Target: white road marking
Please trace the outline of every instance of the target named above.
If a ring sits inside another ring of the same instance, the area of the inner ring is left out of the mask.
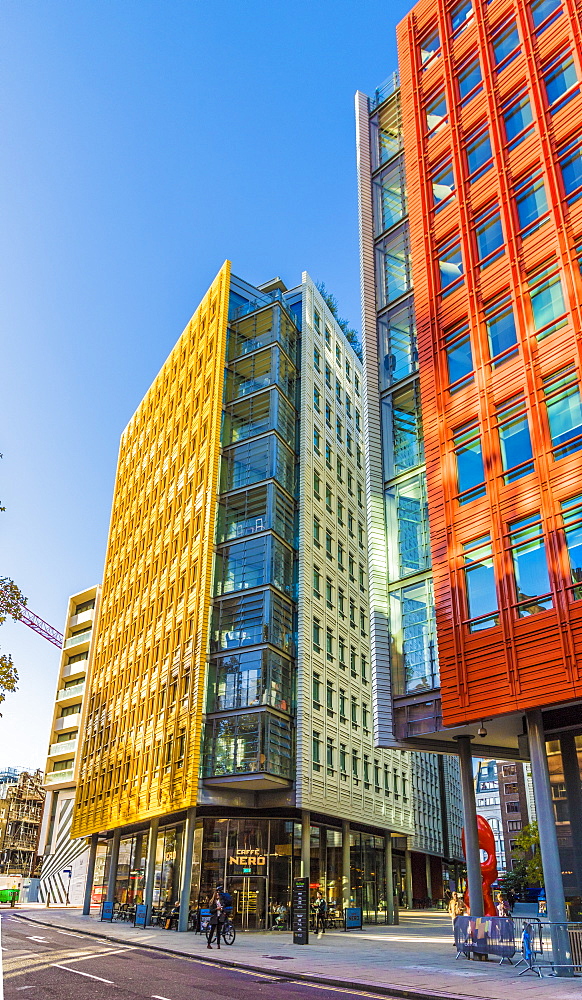
[[[43,943],[47,941],[47,937],[35,936],[27,936],[28,939]]]
[[[73,932],[60,930],[55,928],[55,932],[65,936],[71,936],[77,938],[83,938],[86,936],[84,935],[78,934]]]
[[[152,1000],[169,1000],[169,998],[167,998],[155,995],[152,995]]]
[[[32,988],[36,988],[37,987],[32,985],[28,985],[26,986],[18,987],[15,989],[20,991],[30,989]]]
[[[73,970],[69,968],[59,964],[55,963],[51,963],[52,967],[56,967],[65,971],[68,971],[77,974],[103,982],[107,984],[114,985],[113,981],[110,981],[101,977],[85,973],[79,970]]]

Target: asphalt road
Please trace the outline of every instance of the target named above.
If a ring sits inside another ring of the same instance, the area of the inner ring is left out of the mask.
[[[178,958],[145,948],[109,943],[71,932],[38,926],[4,912],[0,924],[5,1000],[15,1000],[30,996],[31,1000],[158,1000],[259,1000],[340,1000],[352,997],[387,999],[376,994],[307,984],[267,974],[229,970],[195,959]]]

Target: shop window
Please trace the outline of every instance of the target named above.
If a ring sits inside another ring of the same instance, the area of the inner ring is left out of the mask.
[[[520,41],[516,23],[514,20],[505,25],[494,35],[492,43],[493,50],[496,67],[498,73],[505,69],[520,53]]]
[[[469,621],[468,626],[470,632],[475,632],[490,628],[499,623],[497,594],[496,590],[491,539],[489,535],[484,535],[463,545],[465,588]]]
[[[432,174],[431,182],[432,180],[433,199],[435,211],[439,211],[443,206],[450,203],[455,190],[455,183],[452,163],[450,160],[444,164],[439,164]]]
[[[574,600],[582,600],[582,496],[579,496],[561,503],[564,533],[571,577],[571,585],[570,592]]]
[[[566,310],[560,274],[556,261],[528,277],[528,287],[534,323],[534,328],[538,341],[553,333],[567,323]]]
[[[544,393],[554,458],[558,460],[582,448],[582,404],[578,379],[574,365],[572,364],[561,369],[543,380]]]
[[[542,175],[539,173],[515,186],[514,195],[521,237],[525,238],[536,230],[546,220],[548,213],[548,206],[544,183]]]
[[[578,137],[560,150],[559,157],[559,163],[564,191],[567,198],[567,203],[572,204],[582,197],[582,136]]]
[[[513,306],[509,294],[493,303],[486,306],[484,312],[485,323],[487,331],[490,355],[497,366],[517,352],[517,336]]]
[[[480,126],[477,130],[469,135],[466,139],[465,144],[465,152],[469,182],[473,183],[491,168],[493,164],[493,157],[490,137],[488,129]]]
[[[466,26],[472,22],[474,13],[473,10],[472,0],[463,0],[453,6],[450,13],[452,33],[459,34],[464,30]]]
[[[530,0],[530,11],[534,27],[538,29],[537,34],[539,34],[553,22],[562,12],[562,0]]]
[[[499,208],[496,205],[493,209],[489,208],[476,219],[474,230],[477,249],[478,263],[479,269],[484,269],[505,252],[503,234]]]
[[[420,52],[421,62],[423,66],[429,62],[436,54],[440,52],[440,39],[438,29],[432,29],[420,43]]]
[[[461,504],[467,503],[477,498],[485,496],[484,470],[480,429],[478,421],[474,420],[457,429],[454,434],[453,442],[457,468],[457,477],[458,499]]]
[[[520,617],[525,617],[553,607],[542,525],[539,513],[535,513],[527,517],[509,523],[509,545],[513,563],[517,608]]]
[[[526,88],[521,88],[518,92],[513,94],[511,98],[504,103],[502,113],[508,147],[511,151],[532,133],[534,128],[530,97]]]
[[[553,59],[544,69],[542,74],[546,92],[547,103],[551,114],[557,112],[574,97],[578,95],[580,91],[573,55],[569,52],[562,52],[559,56]]]
[[[438,253],[438,262],[440,278],[440,288],[443,293],[448,294],[459,286],[463,279],[463,262],[460,241],[459,237],[455,237],[439,248]]]
[[[496,414],[499,437],[502,466],[504,473],[504,483],[508,484],[523,476],[533,472],[534,468],[532,448],[525,401],[523,394],[519,394],[505,401],[496,407]]]
[[[429,135],[434,135],[441,131],[448,121],[446,99],[444,91],[435,95],[427,102],[425,111],[426,115],[426,124]]]
[[[458,70],[457,79],[458,91],[462,106],[466,105],[472,99],[482,90],[482,77],[479,59],[476,55],[471,60]]]

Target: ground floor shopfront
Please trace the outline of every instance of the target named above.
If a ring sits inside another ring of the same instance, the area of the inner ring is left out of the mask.
[[[449,887],[450,869],[440,859],[410,852],[403,837],[303,812],[294,816],[236,815],[199,815],[192,819],[189,833],[184,813],[161,819],[150,827],[122,830],[94,844],[95,862],[91,887],[91,904],[95,907],[107,898],[129,907],[141,901],[156,909],[172,906],[181,899],[189,899],[190,910],[206,904],[217,884],[223,882],[233,898],[234,919],[242,928],[255,929],[290,926],[292,877],[308,873],[313,899],[319,891],[326,898],[330,915],[339,921],[344,905],[360,906],[366,923],[391,922],[393,908],[438,904]],[[192,859],[190,874],[185,869],[190,855]]]

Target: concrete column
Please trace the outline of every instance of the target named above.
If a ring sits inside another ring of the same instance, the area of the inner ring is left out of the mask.
[[[431,859],[430,855],[426,854],[425,857],[425,869],[426,873],[427,893],[427,898],[432,902],[432,880],[431,863]]]
[[[580,837],[582,830],[582,787],[580,779],[580,771],[574,734],[567,733],[560,736],[560,745],[568,805],[569,817],[572,835],[573,858],[576,877],[578,894],[582,896],[582,841]]]
[[[411,853],[408,847],[405,850],[405,878],[406,888],[407,906],[409,910],[412,910],[413,904],[413,889],[412,870]]]
[[[147,907],[147,916],[148,924],[151,920],[151,915],[155,874],[155,866],[159,819],[156,817],[150,821],[150,826],[148,840],[148,847],[146,865],[146,882],[144,896],[144,903]]]
[[[121,829],[118,828],[114,830],[109,869],[107,892],[106,900],[111,902],[115,900],[115,892],[119,854],[121,834]]]
[[[90,915],[91,899],[94,877],[98,839],[98,834],[94,833],[91,837],[88,862],[83,909],[83,915]]]
[[[540,841],[540,845],[547,905],[547,914],[550,922],[563,922],[567,919],[555,820],[546,750],[542,713],[540,709],[533,709],[526,713],[531,765]],[[558,975],[569,977],[573,975],[568,934],[564,926],[554,925],[551,930],[553,953]]]
[[[301,820],[301,875],[310,878],[311,849],[310,830],[310,815],[309,811],[303,810]]]
[[[343,907],[349,907],[351,899],[351,862],[350,839],[350,823],[346,820],[342,820],[342,891]]]
[[[385,860],[386,882],[387,921],[389,925],[395,924],[394,915],[394,901],[392,863],[392,839],[389,832],[385,837]]]
[[[456,738],[458,744],[460,765],[465,843],[468,888],[470,905],[470,915],[474,917],[482,917],[484,913],[480,851],[478,841],[478,835],[474,779],[473,772],[471,740],[471,736],[460,736]]]
[[[185,828],[182,840],[182,870],[180,900],[180,907],[178,927],[178,931],[187,931],[190,899],[193,855],[194,835],[196,819],[196,807],[190,807],[187,812]]]

